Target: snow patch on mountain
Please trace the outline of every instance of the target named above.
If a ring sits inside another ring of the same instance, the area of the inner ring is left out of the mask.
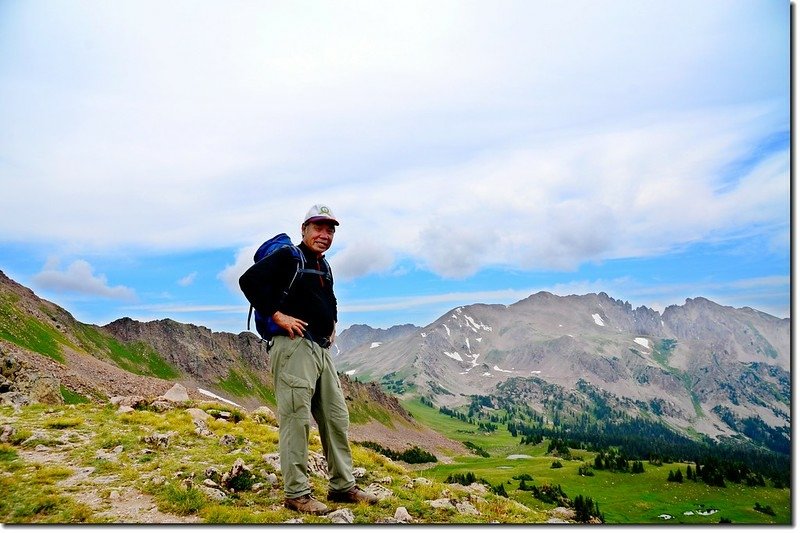
[[[640,337],[634,338],[634,342],[640,345],[649,350],[650,348],[648,339]]]
[[[378,347],[381,346],[382,343],[380,342],[372,342],[370,346],[370,349],[373,349]]]
[[[500,368],[496,365],[494,365],[493,370],[505,373],[514,373],[514,371],[512,370],[505,370]]]
[[[241,407],[240,405],[230,400],[224,398],[211,392],[201,388],[197,388],[197,391],[201,394],[221,401],[232,405],[237,407]]]
[[[443,353],[447,356],[457,361],[462,362],[463,362],[463,358],[461,356],[458,352],[450,352],[444,351]]]
[[[492,327],[478,322],[471,316],[467,315],[463,312],[463,308],[460,307],[456,309],[456,313],[464,318],[466,325],[472,329],[476,333],[481,330],[492,332]],[[459,319],[455,316],[454,314],[454,318]]]
[[[592,319],[593,317],[595,323],[599,326],[605,326],[605,324],[599,314],[595,313],[593,314],[592,315]]]

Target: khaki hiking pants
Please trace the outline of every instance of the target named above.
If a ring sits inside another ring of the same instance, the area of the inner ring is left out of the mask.
[[[328,350],[305,338],[276,336],[270,349],[271,361],[278,412],[280,460],[286,498],[294,498],[312,493],[307,467],[311,415],[317,423],[324,454],[327,460],[329,477],[329,490],[344,491],[356,485],[352,470],[352,458],[347,435],[349,424],[348,412],[338,376]]]

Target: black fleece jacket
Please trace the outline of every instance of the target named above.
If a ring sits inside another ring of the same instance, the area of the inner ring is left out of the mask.
[[[335,325],[338,319],[336,298],[334,294],[332,274],[327,266],[327,262],[317,258],[315,253],[302,243],[298,246],[305,256],[306,268],[327,272],[329,276],[307,273],[299,274],[285,300],[279,305],[284,290],[289,284],[297,269],[297,262],[288,247],[279,250],[251,266],[239,279],[240,288],[256,310],[264,316],[271,316],[277,310],[304,321],[308,324],[307,329],[313,340],[327,338],[333,334]]]

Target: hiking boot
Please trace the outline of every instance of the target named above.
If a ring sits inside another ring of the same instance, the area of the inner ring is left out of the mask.
[[[323,514],[329,509],[325,504],[317,500],[309,494],[295,498],[286,498],[284,502],[284,506],[289,509],[303,513],[314,514]]]
[[[327,498],[330,501],[344,503],[358,503],[363,502],[371,505],[378,502],[378,497],[364,491],[356,485],[345,491],[337,491],[329,490]]]

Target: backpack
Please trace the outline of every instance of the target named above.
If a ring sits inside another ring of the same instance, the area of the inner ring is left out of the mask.
[[[293,243],[287,234],[281,233],[265,241],[254,254],[254,264],[270,256],[280,249],[289,247],[293,258],[296,260],[297,268],[289,284],[282,293],[279,302],[279,307],[288,295],[293,285],[298,278],[306,273],[322,275],[330,279],[330,267],[326,259],[322,259],[326,266],[327,272],[305,267],[305,257],[302,251]],[[246,329],[250,330],[250,319],[254,314],[256,330],[263,340],[267,341],[284,330],[275,323],[271,316],[263,316],[250,304]]]

